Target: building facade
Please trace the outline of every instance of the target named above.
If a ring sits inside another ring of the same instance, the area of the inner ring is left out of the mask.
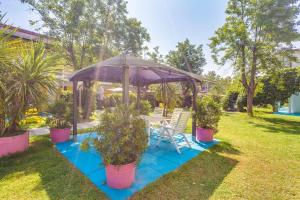
[[[294,114],[295,113],[300,113],[300,93],[295,93],[297,94],[294,94],[290,97],[289,102],[288,109],[288,113]],[[297,61],[295,62],[291,62],[291,61],[287,63],[288,65],[289,66],[294,68],[296,67],[300,67],[300,49],[295,49],[294,51],[294,55],[297,59]]]

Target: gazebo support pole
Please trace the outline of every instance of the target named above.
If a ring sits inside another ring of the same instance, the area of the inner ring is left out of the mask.
[[[141,87],[140,80],[140,76],[139,72],[140,72],[138,68],[137,71],[137,99],[136,106],[139,112],[140,112],[140,108],[141,94]]]
[[[140,112],[140,107],[141,93],[140,95],[141,91],[140,85],[138,82],[137,89],[137,108]]]
[[[122,87],[123,91],[122,89],[123,104],[128,105],[129,105],[129,67],[126,65],[124,65],[123,68],[123,74]]]
[[[78,81],[73,81],[73,140],[76,141],[77,141],[77,126],[78,112],[77,99],[78,95],[77,84],[78,86]]]
[[[193,110],[192,119],[192,137],[195,142],[196,140],[196,114],[195,114],[197,111],[197,105],[196,103],[197,99],[197,95],[198,91],[197,86],[195,82],[196,81],[191,81],[191,82],[193,86],[193,91],[192,106]]]

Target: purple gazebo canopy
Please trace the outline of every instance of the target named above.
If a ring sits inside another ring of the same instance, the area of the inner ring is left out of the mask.
[[[70,79],[73,83],[73,132],[75,141],[77,133],[77,117],[78,113],[77,102],[77,93],[78,95],[77,87],[78,81],[97,81],[118,83],[122,83],[122,89],[123,103],[129,105],[129,84],[137,86],[137,105],[140,106],[140,87],[151,84],[162,83],[175,82],[188,81],[192,83],[193,87],[193,110],[196,111],[196,103],[197,89],[196,82],[202,82],[201,76],[165,65],[159,64],[152,61],[146,60],[132,56],[123,54],[111,58],[90,66],[81,70],[75,72]],[[193,116],[192,129],[193,137],[195,137],[196,123],[194,114]]]
[[[91,81],[96,80],[105,82],[122,83],[123,77],[123,68],[128,66],[129,74],[129,84],[136,86],[139,85],[146,85],[165,82],[170,82],[189,81],[194,80],[201,83],[201,76],[191,73],[172,67],[165,65],[160,64],[147,60],[128,55],[119,55],[103,61],[92,65],[88,67],[78,71],[73,74],[70,79],[72,81]]]

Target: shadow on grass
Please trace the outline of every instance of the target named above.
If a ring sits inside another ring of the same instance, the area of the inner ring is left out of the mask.
[[[299,121],[295,121],[291,119],[276,118],[272,118],[264,117],[261,116],[256,118],[262,120],[267,123],[265,123],[265,124],[253,122],[248,122],[251,124],[257,127],[263,128],[269,132],[275,133],[292,134],[300,134],[300,123]]]
[[[94,186],[82,175],[75,169],[71,167],[71,164],[57,153],[48,139],[47,136],[39,136],[34,138],[29,149],[23,153],[0,159],[0,176],[1,184],[6,185],[7,190],[4,197],[0,193],[0,198],[7,199],[45,199],[47,198],[52,200],[63,199],[106,199],[104,194],[102,193]]]
[[[37,199],[37,197],[44,199],[41,195],[46,191],[47,198],[52,200],[61,199],[106,199],[105,195],[94,187],[88,180],[76,170],[61,156],[56,153],[47,137],[43,136],[38,136],[31,142],[31,146],[27,152],[6,158],[0,159],[0,179],[2,183],[9,187],[10,193],[2,197],[5,199],[16,199],[21,197],[25,199]],[[227,142],[222,142],[210,149],[210,152],[205,151],[195,158],[178,169],[161,178],[138,193],[134,195],[133,199],[160,199],[164,196],[164,199],[208,199],[220,185],[226,177],[236,165],[238,161],[234,159],[220,155],[219,153],[237,154],[241,153]],[[16,195],[13,191],[18,191]]]
[[[234,148],[231,144],[225,141],[222,141],[219,143],[211,149],[210,148],[210,152],[215,153],[225,153],[238,155],[242,153],[238,150],[239,149]]]
[[[238,161],[232,158],[226,157],[217,153],[220,152],[225,152],[229,151],[235,153],[239,151],[231,147],[225,146],[229,144],[224,144],[219,146],[219,144],[212,148],[210,152],[206,151],[201,153],[201,154],[185,164],[180,168],[164,176],[157,181],[149,185],[144,189],[134,195],[132,199],[161,199],[163,196],[163,199],[208,199],[212,196],[214,192],[222,183],[224,179],[233,169],[237,165]]]

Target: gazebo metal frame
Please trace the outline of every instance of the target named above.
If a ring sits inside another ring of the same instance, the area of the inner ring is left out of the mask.
[[[130,84],[137,87],[137,105],[140,106],[140,93],[141,87],[152,84],[176,82],[189,82],[192,86],[193,97],[192,100],[192,108],[195,113],[197,110],[196,101],[198,90],[197,83],[203,84],[202,79],[199,75],[188,72],[166,65],[156,63],[152,61],[146,60],[125,54],[123,54],[108,59],[77,71],[73,73],[69,80],[73,82],[73,137],[75,141],[77,137],[78,106],[77,98],[78,92],[77,86],[79,81],[88,82],[93,81],[97,81],[117,83],[122,83],[122,99],[124,104],[129,104],[129,86]],[[192,133],[194,140],[196,133],[196,121],[194,113],[192,119]]]

